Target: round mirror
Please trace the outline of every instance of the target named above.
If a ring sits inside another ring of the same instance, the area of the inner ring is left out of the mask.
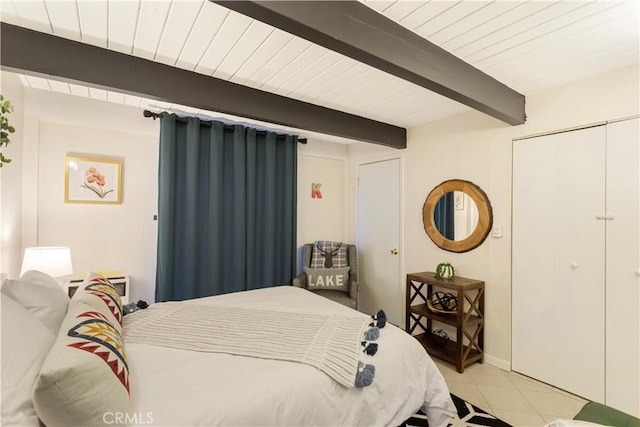
[[[467,194],[461,191],[451,191],[441,196],[436,204],[433,221],[440,234],[450,240],[457,241],[461,241],[467,239],[473,232],[476,228],[478,223],[478,210],[474,200]]]
[[[486,238],[492,226],[492,208],[487,196],[479,187],[471,182],[462,180],[448,180],[435,187],[429,194],[423,207],[423,222],[426,233],[436,245],[442,249],[453,252],[466,252],[479,246]]]

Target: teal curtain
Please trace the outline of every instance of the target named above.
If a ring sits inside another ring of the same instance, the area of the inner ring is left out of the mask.
[[[455,240],[454,217],[454,192],[448,192],[440,198],[435,207],[434,216],[434,220],[436,227],[444,237],[451,240]]]
[[[187,123],[171,114],[163,113],[161,119],[159,171],[158,246],[156,284],[156,301],[179,300],[280,285],[290,284],[295,274],[296,248],[296,214],[297,136],[261,132],[238,125],[230,127],[216,121],[204,126],[198,118],[189,118]]]

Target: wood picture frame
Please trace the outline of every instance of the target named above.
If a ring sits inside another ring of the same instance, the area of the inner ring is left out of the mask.
[[[122,161],[117,159],[82,157],[67,157],[65,159],[65,203],[98,204],[122,204]]]

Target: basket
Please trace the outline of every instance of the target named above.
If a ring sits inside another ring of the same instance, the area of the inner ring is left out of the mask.
[[[444,347],[447,343],[449,341],[449,337],[443,329],[437,329],[432,332],[433,340],[436,346],[440,347]]]
[[[450,293],[448,293],[437,291],[432,294],[431,300],[427,301],[427,305],[430,310],[436,313],[445,314],[457,314],[457,306],[458,300],[456,296]]]

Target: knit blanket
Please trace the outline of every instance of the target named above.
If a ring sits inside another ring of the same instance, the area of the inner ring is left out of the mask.
[[[371,384],[375,371],[374,367],[360,362],[367,340],[374,340],[378,335],[377,327],[371,327],[371,318],[363,316],[345,316],[221,306],[204,306],[190,301],[159,303],[126,316],[122,335],[126,344],[134,343],[147,344],[193,351],[212,352],[304,363],[317,368],[345,387],[363,387]]]

